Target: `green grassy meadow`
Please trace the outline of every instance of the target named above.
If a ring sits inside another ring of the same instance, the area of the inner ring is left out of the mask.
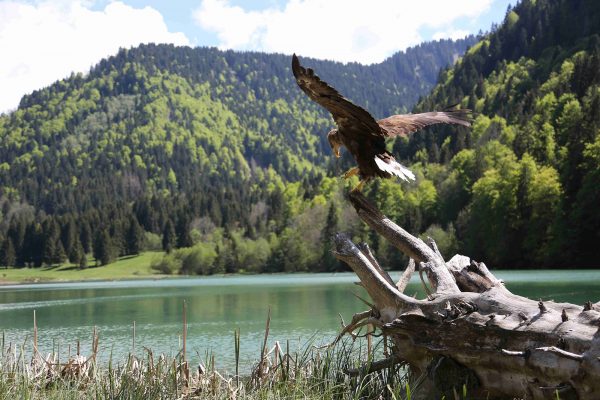
[[[67,263],[59,266],[32,268],[0,268],[0,284],[43,282],[77,281],[90,280],[111,280],[140,278],[165,277],[150,268],[153,260],[162,258],[164,252],[152,251],[148,251],[136,256],[130,256],[124,257],[113,263],[104,266],[96,267],[94,259],[90,259],[88,268],[80,270],[77,265]]]

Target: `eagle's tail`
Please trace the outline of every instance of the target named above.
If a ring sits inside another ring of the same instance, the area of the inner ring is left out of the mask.
[[[375,161],[379,169],[383,171],[391,174],[397,176],[406,181],[415,180],[415,175],[407,168],[400,164],[392,158],[387,160],[387,162],[383,160],[378,156],[375,156]]]

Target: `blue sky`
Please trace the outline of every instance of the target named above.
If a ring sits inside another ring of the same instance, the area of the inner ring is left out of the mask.
[[[252,50],[290,54],[295,52],[304,56],[337,60],[343,62],[356,61],[367,64],[380,62],[394,53],[427,40],[462,37],[466,34],[489,30],[492,23],[501,23],[509,4],[515,4],[516,0],[355,0],[184,0],[177,1],[133,0],[0,0],[0,47],[3,57],[0,67],[0,112],[15,109],[23,95],[67,76],[72,72],[86,72],[101,59],[116,53],[121,46],[127,48],[149,42],[196,46],[214,46],[224,49]]]

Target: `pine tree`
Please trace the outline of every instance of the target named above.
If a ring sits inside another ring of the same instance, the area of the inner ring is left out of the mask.
[[[11,238],[7,236],[4,240],[0,249],[0,265],[4,265],[6,269],[7,268],[15,265],[16,258],[15,249]]]
[[[7,236],[11,239],[14,247],[15,255],[16,259],[13,263],[13,265],[23,265],[22,255],[22,251],[24,243],[25,234],[26,228],[26,224],[23,218],[12,218],[7,232]]]
[[[125,229],[124,224],[122,219],[117,217],[113,219],[113,221],[110,226],[109,232],[109,236],[111,237],[113,251],[115,254],[115,256],[122,256],[127,254],[126,248],[125,235]]]
[[[126,255],[130,255],[139,254],[142,248],[143,244],[144,236],[144,232],[136,217],[132,214],[129,219],[129,225],[125,237],[126,251]]]
[[[61,233],[61,240],[65,251],[68,256],[69,261],[72,263],[77,263],[80,258],[80,253],[79,255],[81,245],[80,242],[77,228],[74,221],[73,217],[69,215],[65,224],[63,225]]]
[[[78,264],[79,264],[79,269],[86,269],[88,266],[88,262],[86,254],[85,255],[82,251],[80,257]]]
[[[189,247],[193,245],[192,239],[190,235],[190,231],[189,226],[188,217],[185,213],[181,212],[177,219],[177,223],[175,228],[176,236],[176,243],[178,248]]]
[[[163,250],[169,254],[176,244],[176,235],[174,227],[172,221],[169,219],[166,223],[163,231],[162,244]]]
[[[334,271],[339,270],[341,266],[339,262],[332,253],[333,243],[333,237],[337,231],[339,219],[337,213],[337,209],[334,202],[332,201],[329,208],[325,227],[322,232],[321,241],[323,244],[323,251],[321,259],[321,269],[324,271]]]
[[[285,224],[285,201],[283,193],[279,187],[275,187],[270,196],[268,200],[269,210],[270,213],[269,218],[277,223],[277,227],[279,232]]]
[[[96,240],[94,241],[93,254],[97,265],[106,265],[112,262],[116,259],[116,250],[112,239],[107,228],[97,233]]]
[[[25,237],[22,252],[23,261],[27,264],[37,267],[41,266],[43,262],[43,238],[41,225],[36,222],[32,222],[26,227]]]
[[[68,255],[69,262],[74,263],[72,264],[78,263],[81,259],[82,256],[85,257],[85,254],[81,245],[78,240],[75,245],[73,245]]]
[[[60,228],[57,222],[54,218],[48,218],[44,223],[42,229],[43,244],[42,259],[43,262],[48,265],[60,264],[66,259],[64,248],[60,239]]]
[[[56,244],[56,248],[53,259],[53,263],[59,265],[63,263],[67,258],[67,256],[61,241],[59,240],[61,239],[57,239]]]
[[[221,249],[221,253],[222,261],[225,273],[234,273],[238,271],[239,267],[237,263],[236,256],[238,250],[236,240],[234,240],[233,236],[229,227],[226,225],[224,230],[223,237],[223,243],[224,245]]]
[[[89,222],[85,219],[79,223],[80,230],[79,235],[80,241],[83,248],[84,253],[91,253],[93,244],[93,237],[91,228]]]

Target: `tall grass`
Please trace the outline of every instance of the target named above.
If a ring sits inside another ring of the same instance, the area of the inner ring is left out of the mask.
[[[414,383],[410,384],[405,368],[399,364],[377,372],[366,373],[364,366],[373,361],[374,354],[383,354],[383,342],[375,343],[370,353],[364,338],[341,340],[334,346],[318,347],[309,342],[301,350],[290,352],[288,342],[284,347],[277,341],[269,345],[269,323],[268,319],[263,347],[249,376],[239,376],[237,370],[231,375],[215,369],[215,354],[207,352],[198,365],[191,366],[182,351],[174,357],[154,354],[151,349],[144,348],[139,357],[132,352],[125,360],[116,363],[111,356],[106,364],[97,363],[99,335],[95,330],[92,335],[92,354],[86,357],[80,354],[64,357],[58,348],[44,356],[37,351],[36,340],[30,337],[25,338],[22,343],[6,343],[2,335],[0,359],[0,399],[138,399],[142,400],[163,399],[330,399],[410,399]],[[239,362],[240,336],[237,330],[234,334],[234,350],[236,354],[236,366]]]

